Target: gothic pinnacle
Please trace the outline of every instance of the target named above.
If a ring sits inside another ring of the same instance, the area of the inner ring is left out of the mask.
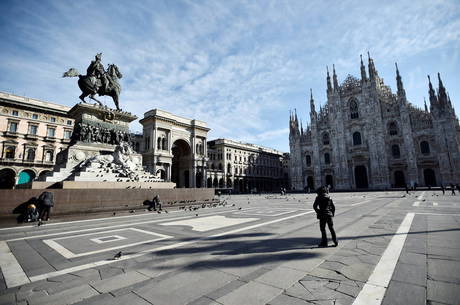
[[[334,90],[337,91],[338,91],[339,87],[338,84],[337,77],[335,69],[335,65],[333,63],[333,80]]]
[[[361,81],[364,82],[368,79],[367,78],[365,67],[363,63],[362,54],[360,54],[360,59],[361,63],[360,61],[361,67],[360,65],[361,73]]]

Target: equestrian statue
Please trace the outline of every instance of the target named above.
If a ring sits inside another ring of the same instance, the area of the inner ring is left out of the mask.
[[[85,103],[87,103],[84,98],[88,96],[102,106],[101,102],[95,98],[96,93],[100,96],[111,96],[116,106],[117,110],[121,110],[119,106],[119,96],[121,91],[121,87],[118,81],[119,78],[122,78],[122,75],[115,64],[109,64],[106,72],[101,62],[102,53],[98,53],[88,67],[86,75],[81,75],[76,69],[72,68],[63,74],[63,77],[79,77],[78,84],[82,92],[82,94],[78,97]]]

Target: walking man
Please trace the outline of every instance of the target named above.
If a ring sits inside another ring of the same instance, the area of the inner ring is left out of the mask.
[[[445,188],[443,184],[441,184],[441,189],[444,196],[445,194]]]
[[[326,231],[325,227],[327,223],[333,242],[336,247],[338,243],[336,236],[333,226],[333,218],[335,214],[335,207],[331,198],[328,196],[326,187],[320,187],[317,192],[317,196],[313,205],[313,208],[315,211],[319,220],[321,235],[321,243],[317,246],[322,247],[328,247]]]

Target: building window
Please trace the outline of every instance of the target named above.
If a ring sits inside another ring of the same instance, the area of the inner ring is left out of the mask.
[[[35,159],[35,149],[33,148],[29,148],[27,151],[26,160],[29,161],[34,161]]]
[[[13,117],[14,116],[19,116],[18,111],[14,110],[12,112]]]
[[[353,145],[361,145],[362,143],[361,135],[360,132],[354,132],[353,135]]]
[[[426,141],[422,141],[420,144],[420,149],[422,154],[427,155],[431,154],[430,153],[430,147],[428,142]]]
[[[50,120],[50,122],[54,122],[52,123],[56,122],[56,118],[55,117],[51,117]]]
[[[18,122],[11,121],[9,122],[8,131],[11,132],[16,133],[17,131],[18,126]]]
[[[157,148],[158,150],[161,149],[161,140],[160,136],[157,140]]]
[[[67,122],[67,125],[71,126],[72,125],[72,121],[71,120],[67,120],[66,124]]]
[[[310,155],[306,155],[306,165],[307,167],[311,166],[311,156]]]
[[[389,125],[389,135],[397,135],[398,133],[398,128],[396,123],[395,122],[391,122]]]
[[[223,169],[223,167],[221,163],[219,163],[218,168],[221,172]]]
[[[167,140],[166,138],[162,138],[162,150],[168,150],[167,145]]]
[[[325,164],[330,164],[330,157],[329,153],[325,153],[324,156],[324,160]]]
[[[38,114],[32,114],[32,119],[33,119],[37,120],[38,118]]]
[[[53,160],[53,151],[49,150],[48,149],[45,153],[45,161],[48,162],[52,162]]]
[[[6,146],[5,153],[5,158],[10,159],[14,159],[15,157],[15,151],[16,147],[12,146],[8,146],[7,148]]]
[[[55,133],[56,129],[51,127],[48,127],[47,130],[47,137],[55,137]]]
[[[400,150],[399,145],[395,144],[393,145],[392,146],[392,156],[397,159],[400,158]]]
[[[72,134],[72,131],[70,130],[66,130],[68,129],[64,130],[64,139],[70,139]]]
[[[37,135],[38,127],[38,125],[31,125],[33,124],[29,125],[29,127],[28,134],[31,135]]]
[[[329,145],[330,142],[329,135],[328,133],[324,133],[323,136],[323,145]]]
[[[354,99],[353,98],[350,102],[350,115],[351,119],[355,119],[359,118],[359,113],[357,101]]]

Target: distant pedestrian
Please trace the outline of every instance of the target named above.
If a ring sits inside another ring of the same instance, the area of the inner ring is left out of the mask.
[[[405,188],[406,194],[409,194],[409,189],[406,183]]]
[[[327,223],[333,242],[336,247],[338,243],[336,236],[333,226],[333,218],[335,214],[335,207],[332,200],[327,193],[326,187],[320,187],[317,192],[317,196],[313,205],[313,208],[315,211],[319,220],[320,229],[321,233],[321,243],[317,246],[322,247],[327,247],[328,244],[327,241],[326,229],[325,228]]]
[[[158,207],[158,210],[162,210],[162,206],[159,195],[155,195],[151,202],[150,203],[149,210],[152,211],[156,211]]]
[[[441,184],[441,189],[444,196],[445,194],[445,188],[443,184]]]
[[[455,187],[453,183],[450,184],[451,190],[451,195],[456,195],[455,191]]]
[[[48,221],[53,207],[54,207],[54,195],[52,192],[46,191],[39,196],[40,212],[40,218],[41,220]]]

